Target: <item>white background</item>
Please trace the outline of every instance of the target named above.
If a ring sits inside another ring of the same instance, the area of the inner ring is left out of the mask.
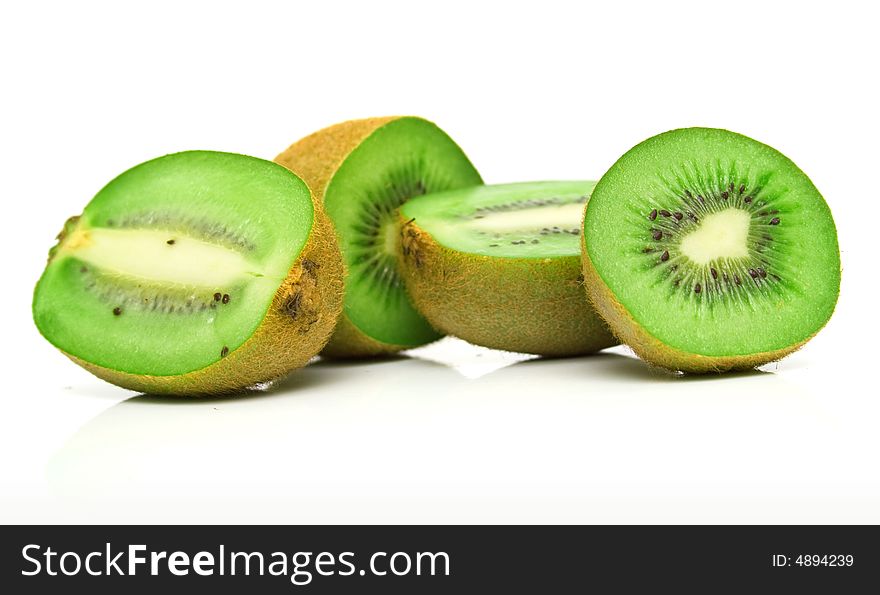
[[[446,2],[310,2],[4,3],[0,17],[0,171],[2,175],[2,399],[0,409],[0,522],[880,522],[880,400],[877,395],[878,177],[878,20],[869,3],[677,3]],[[217,149],[271,158],[296,139],[318,128],[352,117],[412,113],[434,120],[458,141],[490,183],[541,179],[596,178],[633,144],[670,128],[698,125],[730,128],[779,148],[807,172],[829,202],[838,226],[845,275],[838,310],[826,329],[800,352],[759,372],[725,377],[675,379],[651,371],[622,348],[591,358],[543,361],[481,349],[450,340],[383,363],[317,364],[296,373],[268,394],[238,399],[183,401],[142,397],[104,383],[72,364],[38,335],[30,316],[30,296],[56,232],[113,176],[145,159],[185,149]]]

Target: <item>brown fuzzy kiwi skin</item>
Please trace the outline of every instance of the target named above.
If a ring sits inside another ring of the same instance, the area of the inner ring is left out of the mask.
[[[391,344],[378,341],[363,333],[343,312],[340,317],[329,341],[320,353],[322,357],[341,360],[350,359],[378,358],[391,355],[404,350],[413,348],[411,346]]]
[[[797,350],[810,340],[814,334],[800,342],[778,350],[742,355],[720,356],[708,356],[685,352],[667,345],[646,331],[616,297],[598,273],[589,256],[586,234],[582,234],[583,274],[588,297],[594,308],[604,319],[617,337],[647,363],[653,366],[676,372],[684,372],[694,374],[704,374],[748,370],[780,359]]]
[[[180,396],[207,396],[236,394],[253,385],[278,379],[309,362],[326,344],[342,311],[343,291],[343,269],[341,253],[331,223],[318,203],[314,201],[315,213],[313,228],[305,246],[277,291],[264,319],[251,337],[240,346],[209,366],[189,373],[172,376],[155,376],[126,373],[95,365],[65,353],[72,360],[100,378],[124,388],[145,393]]]
[[[301,177],[313,191],[318,201],[322,203],[328,186],[336,172],[352,151],[377,130],[402,116],[390,116],[347,121],[320,130],[300,140],[275,157],[275,162],[286,167]],[[377,341],[364,333],[342,312],[335,331],[321,355],[336,358],[364,358],[392,354],[410,347]]]
[[[398,255],[403,279],[414,304],[432,325],[440,331],[486,347],[552,357],[562,357],[589,354],[618,343],[602,320],[591,308],[584,294],[580,258],[576,256],[560,258],[503,258],[463,253],[442,246],[412,220],[406,221],[401,218],[401,248]]]

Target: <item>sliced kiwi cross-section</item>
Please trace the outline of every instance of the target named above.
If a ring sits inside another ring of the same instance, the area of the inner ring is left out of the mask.
[[[459,147],[436,125],[416,117],[387,117],[348,121],[319,131],[299,141],[277,156],[275,160],[303,177],[322,202],[337,231],[347,271],[344,313],[330,342],[323,353],[334,357],[358,357],[386,354],[428,343],[441,336],[412,305],[401,283],[396,257],[399,237],[397,209],[408,198],[433,192],[481,184],[480,176]]]
[[[467,188],[416,197],[404,204],[400,212],[402,230],[401,257],[405,283],[417,307],[435,328],[476,344],[505,350],[555,356],[589,353],[617,343],[602,320],[590,306],[583,291],[580,242],[582,213],[595,182],[538,182]]]
[[[807,176],[782,153],[744,136],[719,129],[692,128],[671,131],[646,140],[621,157],[599,181],[586,211],[584,223],[584,269],[589,297],[617,335],[647,362],[675,370],[703,372],[750,368],[778,359],[800,347],[826,324],[835,306],[840,286],[840,259],[835,225],[826,202]]]
[[[274,379],[307,362],[325,345],[342,308],[342,259],[329,222],[301,179],[275,163],[241,155],[193,150],[158,158],[124,172],[100,191],[80,215],[67,222],[34,293],[33,317],[41,333],[65,354],[100,377],[130,389],[154,393],[213,394],[229,392]]]

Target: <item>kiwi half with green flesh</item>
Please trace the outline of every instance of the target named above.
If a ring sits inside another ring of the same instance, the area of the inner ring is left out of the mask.
[[[839,296],[840,258],[835,226],[826,202],[810,180],[794,163],[773,148],[736,133],[718,129],[692,128],[669,131],[644,141],[621,157],[600,180],[587,207],[584,222],[584,273],[590,298],[616,335],[648,363],[674,370],[697,373],[751,368],[780,358],[802,346],[828,322]]]
[[[402,227],[401,255],[405,284],[416,306],[438,330],[490,348],[552,356],[567,356],[593,352],[617,343],[600,317],[590,306],[583,289],[580,240],[582,212],[595,182],[539,182],[475,187],[416,197],[404,204],[400,211]]]
[[[434,124],[416,117],[386,117],[349,121],[323,129],[297,142],[275,158],[277,162],[291,169],[304,179],[322,202],[337,232],[347,270],[344,313],[329,343],[321,354],[333,357],[362,357],[392,353],[428,343],[441,336],[412,305],[401,282],[396,259],[399,235],[397,209],[406,199],[431,192],[482,184],[481,178],[460,148]]]
[[[77,363],[107,381],[132,390],[153,393],[187,395],[229,393],[283,376],[315,356],[328,340],[342,307],[342,259],[331,225],[303,181],[288,170],[272,162],[236,154],[196,151],[163,156],[128,170],[106,185],[78,216],[67,221],[34,292],[33,317],[43,336]]]

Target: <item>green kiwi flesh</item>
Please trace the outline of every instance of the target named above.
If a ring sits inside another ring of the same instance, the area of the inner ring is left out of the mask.
[[[598,182],[586,211],[584,222],[584,270],[591,299],[616,334],[648,362],[676,370],[703,372],[747,368],[778,359],[806,342],[828,322],[837,301],[840,282],[840,258],[835,226],[828,205],[808,177],[791,161],[773,148],[741,135],[719,129],[695,128],[670,131],[646,140],[621,157]]]
[[[426,195],[411,199],[401,207],[402,238],[401,259],[406,286],[418,308],[437,329],[483,346],[542,355],[559,356],[590,353],[617,343],[597,313],[590,306],[583,291],[580,240],[583,209],[596,182],[564,181],[481,186]]]
[[[34,291],[33,314],[38,329],[49,341],[79,363],[104,371],[101,377],[130,378],[116,383],[141,389],[138,377],[176,377],[200,370],[232,357],[257,331],[315,229],[316,214],[309,188],[295,175],[275,163],[241,155],[203,151],[191,151],[158,158],[128,170],[106,185],[76,218],[69,220]],[[232,387],[228,375],[223,386],[193,383],[182,385],[155,383],[156,388],[177,392],[221,392]],[[271,380],[255,369],[232,375],[244,381]],[[304,360],[315,354],[326,341],[325,337]],[[327,263],[314,261],[305,268],[314,269]],[[341,295],[341,262],[338,262],[339,289]],[[283,371],[285,363],[266,368]]]
[[[441,245],[458,251],[478,255],[512,258],[580,257],[581,221],[585,205],[596,183],[589,181],[531,182],[484,186],[431,194],[408,201],[400,211],[403,216],[414,220],[420,228],[427,232]]]
[[[434,124],[419,118],[405,117],[393,120],[379,127],[350,152],[331,179],[324,194],[324,206],[336,229],[347,269],[344,312],[355,327],[374,341],[406,348],[425,344],[441,336],[413,306],[402,284],[396,260],[399,234],[397,209],[407,199],[427,193],[481,184],[482,180],[470,161],[449,136]]]

